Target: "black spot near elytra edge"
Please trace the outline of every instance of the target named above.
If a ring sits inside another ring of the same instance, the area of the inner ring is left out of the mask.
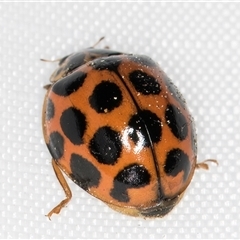
[[[161,87],[159,83],[155,78],[140,70],[135,70],[129,74],[129,79],[131,83],[132,83],[137,92],[139,92],[145,95],[156,95],[160,93],[161,89]]]
[[[103,80],[102,82],[97,85],[94,89],[92,94],[89,98],[89,102],[91,106],[96,112],[101,113],[107,113],[118,107],[121,104],[122,100],[122,93],[118,86],[114,83],[107,80]]]
[[[58,160],[63,156],[64,152],[64,139],[62,135],[59,132],[55,131],[56,132],[52,132],[49,137],[49,143],[47,145],[48,148],[51,155],[52,155],[53,159]]]
[[[82,138],[85,132],[86,128],[86,118],[84,114],[79,110],[73,107],[70,107],[63,112],[60,119],[60,124],[63,131],[66,136],[73,144],[78,145],[82,143],[83,142]]]
[[[130,200],[128,195],[127,190],[131,188],[140,188],[145,186],[149,184],[150,183],[150,179],[151,177],[148,171],[143,165],[136,164],[132,164],[126,167],[117,174],[114,179],[113,186],[112,191],[111,189],[110,195],[115,199],[121,202],[127,202]]]
[[[156,143],[160,141],[161,140],[162,132],[162,125],[161,121],[157,116],[156,114],[148,110],[143,110],[132,116],[128,123],[128,125],[130,129],[129,133],[129,137],[132,139],[135,144],[139,144],[143,147],[147,147],[151,146],[151,143]]]
[[[104,126],[99,128],[94,135],[89,144],[89,148],[92,155],[96,158],[99,163],[114,165],[117,161],[121,154],[122,150],[122,144],[120,136],[120,133],[112,129],[108,126]]]
[[[128,57],[130,60],[140,64],[146,67],[154,68],[158,68],[159,67],[150,57],[143,55],[129,55]]]
[[[78,90],[83,84],[87,75],[86,73],[78,71],[75,72],[58,81],[53,85],[52,90],[55,93],[61,96],[68,96],[72,93]]]
[[[47,99],[46,110],[46,120],[49,120],[54,117],[55,112],[55,108],[53,102],[50,98]]]
[[[94,69],[99,70],[105,70],[114,71],[116,72],[122,60],[120,56],[111,56],[107,57],[104,57],[98,58],[92,61],[90,64]]]
[[[73,180],[75,180],[78,185],[82,188],[87,191],[90,187],[96,187],[98,186],[100,181],[101,175],[97,168],[89,161],[81,156],[73,153],[71,156],[70,163],[70,167],[72,172],[70,175]]]
[[[182,141],[183,140],[187,137],[188,133],[188,123],[185,117],[177,107],[169,104],[166,109],[165,112],[165,118],[168,125],[175,137]]]
[[[184,173],[183,180],[185,181],[187,178],[189,174],[190,168],[190,163],[188,155],[178,148],[170,150],[168,153],[167,152],[164,168],[165,173],[170,176],[177,176],[182,170]]]

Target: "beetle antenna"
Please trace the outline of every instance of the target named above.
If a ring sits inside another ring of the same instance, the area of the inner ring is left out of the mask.
[[[62,58],[52,60],[46,59],[42,59],[41,57],[40,61],[49,62],[59,62]]]
[[[100,38],[92,47],[93,48],[97,46],[105,37],[104,36]]]

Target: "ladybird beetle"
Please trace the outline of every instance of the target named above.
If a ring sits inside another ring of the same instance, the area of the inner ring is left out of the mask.
[[[208,168],[206,161],[197,165],[197,145],[195,129],[193,120],[187,108],[184,98],[174,84],[152,59],[143,55],[128,54],[108,49],[97,49],[90,47],[79,52],[71,54],[59,60],[59,66],[52,75],[50,79],[51,84],[46,86],[47,91],[43,107],[43,132],[46,144],[52,156],[52,165],[57,177],[65,192],[67,198],[46,215],[50,218],[53,213],[58,213],[70,201],[72,194],[63,176],[62,171],[78,185],[93,196],[101,200],[115,210],[131,216],[154,217],[162,217],[171,211],[182,197],[193,176],[195,168]],[[215,162],[215,160],[206,160]]]

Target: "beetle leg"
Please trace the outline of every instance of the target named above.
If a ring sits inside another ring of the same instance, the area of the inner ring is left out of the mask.
[[[46,216],[50,219],[50,218],[53,213],[58,214],[61,210],[62,208],[66,206],[69,201],[71,200],[72,196],[72,194],[70,188],[67,183],[59,167],[55,161],[56,160],[52,159],[52,165],[57,178],[63,189],[65,193],[66,197],[65,199],[61,201],[58,205],[51,210]]]
[[[209,168],[208,163],[211,162],[216,163],[214,164],[218,165],[218,161],[213,159],[208,159],[204,161],[196,164],[196,168],[198,169],[202,168],[200,169],[208,170]]]

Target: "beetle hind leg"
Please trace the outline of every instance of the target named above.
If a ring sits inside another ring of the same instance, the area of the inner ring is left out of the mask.
[[[59,213],[63,207],[65,207],[70,200],[71,200],[72,196],[72,194],[70,188],[67,183],[59,167],[55,161],[56,160],[52,159],[52,165],[57,178],[63,189],[65,193],[66,196],[67,197],[63,200],[55,207],[46,215],[49,219],[51,218],[52,214],[59,214]]]
[[[204,161],[196,164],[196,168],[198,169],[202,169],[207,170],[209,169],[209,167],[208,163],[211,162],[216,164],[217,165],[218,165],[218,161],[214,159],[208,159]]]

